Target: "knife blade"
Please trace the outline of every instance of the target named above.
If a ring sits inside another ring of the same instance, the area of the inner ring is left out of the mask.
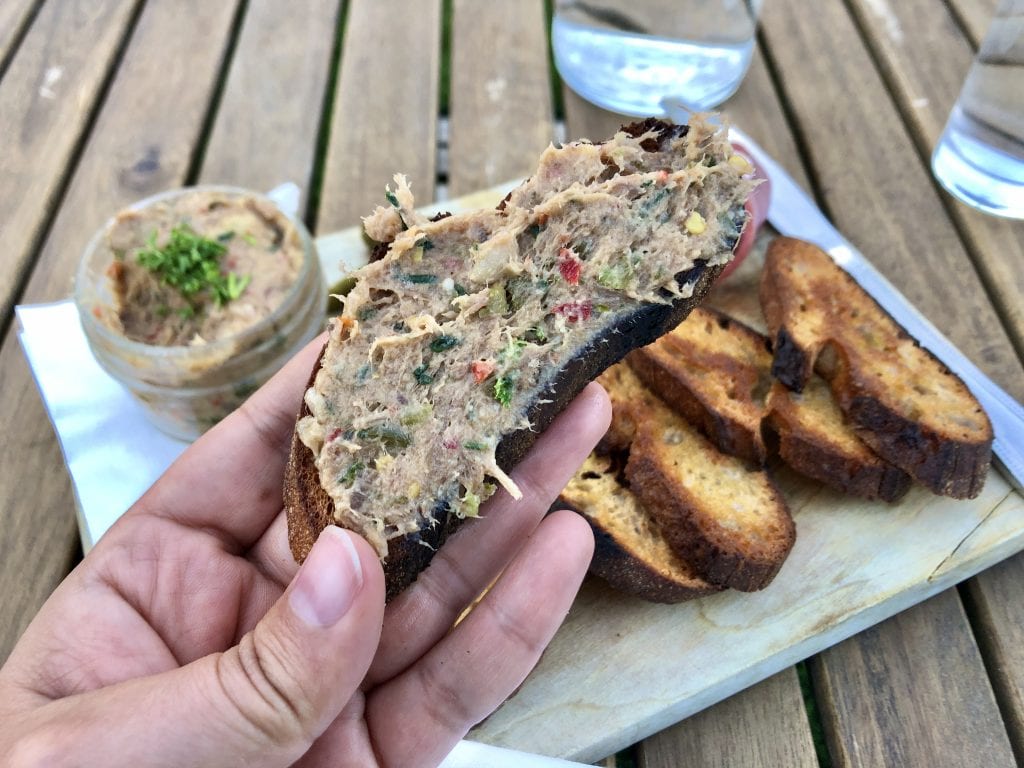
[[[927,349],[962,379],[985,409],[992,423],[995,437],[993,448],[996,461],[1011,484],[1024,494],[1024,407],[983,373],[950,341],[835,228],[812,199],[780,165],[748,136],[736,128],[730,128],[730,139],[743,147],[771,181],[772,187],[767,219],[781,234],[809,241],[821,247],[873,297],[875,301]]]

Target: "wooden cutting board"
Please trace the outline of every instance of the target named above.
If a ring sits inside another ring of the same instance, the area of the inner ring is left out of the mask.
[[[772,468],[797,522],[797,542],[776,580],[764,591],[750,594],[727,592],[675,606],[656,605],[618,594],[596,578],[587,579],[568,617],[530,677],[502,707],[470,733],[469,739],[591,763],[662,729],[927,598],[1024,549],[1024,499],[993,469],[979,498],[965,502],[939,497],[917,486],[896,506],[843,496],[781,467]],[[737,272],[715,289],[707,301],[755,327],[764,328],[755,292],[765,248],[774,233],[763,231],[752,254]],[[367,250],[358,227],[318,239],[322,264],[330,282],[366,262]],[[452,212],[497,204],[514,183],[431,207]]]

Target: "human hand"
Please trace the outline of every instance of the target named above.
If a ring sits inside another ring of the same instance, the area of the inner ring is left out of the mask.
[[[383,572],[372,548],[358,536],[332,526],[323,533],[300,570],[289,554],[281,498],[282,475],[301,392],[320,347],[313,343],[235,413],[194,444],[110,530],[46,602],[0,670],[0,750],[17,766],[116,765],[149,766],[436,765],[466,731],[500,704],[527,675],[567,612],[590,560],[593,542],[587,523],[569,511],[543,517],[552,500],[604,432],[611,414],[606,394],[593,384],[554,422],[512,474],[525,497],[517,503],[501,492],[485,506],[482,519],[467,522],[447,543],[420,578],[385,609]],[[500,578],[470,615],[451,629],[464,608],[500,573]]]

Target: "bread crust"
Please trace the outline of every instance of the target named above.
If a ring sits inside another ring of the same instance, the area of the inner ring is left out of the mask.
[[[600,523],[599,519],[590,514],[585,505],[578,504],[570,497],[564,494],[558,498],[555,508],[569,509],[578,513],[590,524],[595,542],[595,548],[589,571],[605,581],[616,590],[650,602],[674,604],[716,593],[723,589],[696,577],[690,580],[682,580],[678,577],[672,578],[664,564],[653,564],[631,550],[627,542],[622,541]]]
[[[659,523],[665,537],[674,551],[694,567],[702,578],[717,586],[748,592],[764,589],[772,581],[797,539],[797,529],[777,487],[772,486],[773,505],[785,513],[778,515],[779,534],[763,552],[753,553],[738,546],[702,508],[709,500],[695,499],[684,485],[657,461],[653,434],[644,430],[639,430],[626,469],[627,478],[644,505]]]
[[[927,350],[921,347],[843,270],[815,245],[790,238],[778,238],[769,246],[760,288],[761,303],[774,343],[773,375],[794,391],[800,392],[815,369],[828,380],[838,403],[860,438],[881,456],[936,493],[957,498],[975,498],[981,491],[990,464],[993,433],[987,417],[964,384]],[[927,391],[898,396],[891,390],[895,385],[910,389],[912,376],[954,396],[956,406],[944,428],[931,427],[919,415],[938,412]],[[883,354],[895,359],[907,381],[884,381],[873,366]],[[858,336],[855,329],[870,326],[870,336]],[[954,424],[957,419],[974,422],[970,429]],[[867,337],[876,346],[866,349]]]
[[[905,495],[911,486],[911,479],[908,474],[874,454],[865,446],[863,451],[854,452],[830,445],[821,433],[803,429],[788,391],[781,382],[775,382],[768,399],[767,409],[762,425],[766,441],[786,464],[806,476],[819,481],[844,493],[870,499],[879,499],[889,502],[896,502]]]

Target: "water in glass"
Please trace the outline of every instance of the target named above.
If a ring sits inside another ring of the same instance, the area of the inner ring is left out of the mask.
[[[934,175],[950,192],[965,202],[989,213],[1015,218],[1024,218],[1024,0],[1003,0],[999,6],[932,157]]]
[[[747,69],[753,52],[756,23],[763,0],[557,0],[552,28],[552,43],[556,66],[567,85],[587,100],[609,110],[635,116],[665,116],[665,103],[670,100],[697,111],[716,107],[736,91]]]

